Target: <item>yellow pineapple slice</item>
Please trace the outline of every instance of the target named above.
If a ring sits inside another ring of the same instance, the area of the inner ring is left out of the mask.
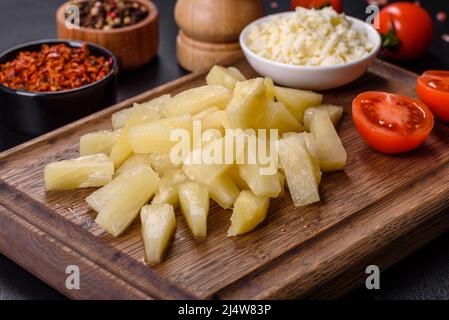
[[[241,73],[238,69],[232,67],[226,68],[221,66],[215,65],[209,72],[206,78],[207,85],[221,85],[231,90],[233,90],[235,86],[236,82],[247,80]]]
[[[306,91],[295,89],[286,88],[275,86],[275,94],[277,101],[282,102],[292,114],[298,121],[303,122],[304,113],[307,108],[317,106],[321,104],[323,99],[323,95],[310,91]]]
[[[47,191],[58,190],[70,190],[80,188],[101,187],[111,181],[114,173],[114,168],[113,164],[105,154],[93,155],[85,156],[74,159],[55,162],[48,164],[44,170],[44,176],[45,186]]]
[[[310,124],[310,131],[315,139],[317,146],[318,154],[321,170],[326,171],[332,171],[341,170],[345,167],[347,159],[347,154],[331,120],[328,113],[322,110],[317,110],[314,115]]]
[[[117,169],[114,175],[114,178],[140,164],[152,165],[151,164],[151,159],[150,155],[140,154],[133,154]]]
[[[233,212],[231,218],[231,226],[228,232],[228,236],[237,236],[252,231],[258,225],[265,220],[269,205],[269,197],[259,196],[254,195],[250,190],[242,190],[235,202]]]
[[[304,127],[306,130],[310,130],[310,124],[313,118],[313,116],[316,110],[322,110],[327,112],[334,126],[336,126],[340,120],[343,114],[343,107],[334,105],[327,104],[325,105],[321,105],[317,107],[310,108],[305,111],[304,118]]]
[[[204,185],[197,182],[189,181],[182,183],[178,186],[179,198],[181,210],[192,233],[197,238],[204,238],[207,234],[207,218],[209,210],[209,199],[208,188]]]
[[[145,108],[135,108],[131,116],[117,141],[113,146],[110,155],[111,160],[113,161],[116,168],[123,164],[123,163],[133,152],[130,145],[128,140],[129,134],[129,130],[135,126],[142,124],[150,123],[158,120],[162,117],[160,114],[152,110],[149,110]]]
[[[215,179],[208,187],[209,193],[211,198],[220,206],[224,209],[228,209],[232,207],[238,196],[240,192],[239,188],[235,184],[226,173],[224,173]]]
[[[139,109],[139,108],[144,109],[151,111],[156,112],[162,115],[165,111],[166,108],[168,104],[171,99],[171,95],[170,94],[167,94],[160,96],[149,101],[144,102],[139,104],[138,103],[134,104],[134,108]]]
[[[112,200],[112,198],[117,196],[120,189],[126,184],[129,179],[129,171],[135,170],[136,167],[144,165],[148,166],[144,158],[141,157],[145,155],[134,155],[127,160],[121,167],[122,171],[119,175],[115,176],[113,180],[101,188],[95,191],[86,198],[86,202],[92,209],[98,213],[104,208],[104,206]],[[123,165],[127,167],[122,169]],[[127,164],[128,160],[130,162]]]
[[[225,110],[219,110],[216,114],[220,119],[221,126],[225,129],[227,129],[231,128],[227,115],[227,114]]]
[[[239,176],[245,181],[249,188],[255,195],[260,196],[277,197],[282,190],[278,174],[278,165],[277,161],[276,150],[271,150],[271,148],[276,148],[276,146],[270,146],[270,140],[266,141],[261,137],[249,136],[246,140],[244,157],[239,157],[236,162],[239,170]],[[260,148],[266,143],[265,152]],[[266,159],[259,158],[264,152]],[[264,162],[268,160],[268,164]]]
[[[107,184],[104,188],[112,189],[113,193],[109,197],[108,201],[101,209],[96,219],[96,223],[113,236],[120,236],[136,217],[141,209],[155,193],[158,187],[160,179],[157,173],[152,170],[148,165],[141,164],[122,174],[110,182],[119,185],[113,188],[108,188]]]
[[[230,90],[220,85],[213,85],[209,86],[204,86],[191,89],[183,92],[173,97],[166,106],[167,113],[170,117],[187,114],[193,115],[211,107],[216,107],[220,109],[224,109],[228,102],[231,100],[232,94]]]
[[[113,130],[116,130],[124,128],[134,110],[133,107],[131,107],[116,112],[111,116],[112,126]]]
[[[144,109],[152,111],[158,113],[162,114],[168,102],[172,97],[168,94],[167,94],[151,100],[140,104],[135,103],[133,107],[125,109],[115,112],[112,116],[112,126],[114,130],[116,130],[124,127],[131,117],[132,113],[137,109]]]
[[[261,170],[262,166],[256,163],[257,164],[239,164],[239,173],[242,179],[246,182],[250,189],[254,194],[258,196],[275,197],[279,196],[282,190],[279,177],[278,172],[270,175],[261,174]]]
[[[280,182],[281,187],[281,191],[279,195],[280,196],[284,196],[286,193],[285,188],[285,184],[286,180],[285,176],[282,172],[278,172],[278,174]]]
[[[310,153],[306,145],[305,134],[296,133],[284,136],[279,142],[279,156],[280,164],[285,174],[288,186],[293,202],[296,207],[304,206],[316,202],[320,200],[318,188],[318,183],[316,172],[319,168],[318,160],[315,155]]]
[[[268,101],[264,106],[260,108],[260,115],[255,124],[255,128],[268,129],[278,129],[279,135],[287,132],[297,132],[303,130],[302,126],[288,110],[285,105],[279,102]]]
[[[261,111],[267,103],[266,94],[265,82],[263,78],[257,78],[250,80],[239,82],[235,86],[233,98],[226,107],[227,120],[231,128],[242,128],[240,129],[254,128],[257,121],[261,115]]]
[[[174,132],[179,129],[183,129],[191,135],[192,131],[192,119],[190,115],[183,115],[181,116],[161,119],[150,123],[135,126],[130,129],[128,135],[128,140],[133,152],[136,153],[165,153],[170,152],[171,148],[179,142],[171,139],[172,132]]]
[[[222,118],[222,114],[224,111],[214,107],[205,110],[199,113],[192,117],[193,121],[197,120],[201,121],[201,127],[202,131],[209,129],[217,129],[223,132],[222,129],[223,129]]]
[[[178,191],[178,187],[180,183],[187,181],[187,178],[182,169],[176,169],[166,172],[161,178],[160,183],[158,189],[155,196],[152,201],[152,204],[156,204],[165,203],[173,205],[174,208],[178,207],[179,203]]]
[[[181,165],[180,164],[176,164],[172,162],[170,157],[170,153],[152,153],[148,155],[148,156],[150,160],[151,167],[161,176],[170,171],[181,167]]]
[[[142,235],[144,243],[145,253],[145,261],[151,266],[160,263],[167,249],[171,239],[173,238],[176,227],[176,220],[174,210],[172,206],[168,204],[153,204],[151,205],[147,205],[142,208],[140,213],[142,226]]]
[[[119,137],[122,130],[119,129],[115,131],[107,130],[103,130],[86,134],[80,137],[80,156],[92,155],[102,153],[109,155],[112,149],[112,147]]]
[[[275,87],[272,79],[267,77],[267,78],[264,79],[265,88],[266,92],[266,96],[268,100],[273,101],[275,100]]]

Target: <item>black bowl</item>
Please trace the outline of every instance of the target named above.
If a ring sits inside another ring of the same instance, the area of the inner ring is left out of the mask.
[[[117,92],[117,79],[118,69],[117,60],[111,52],[94,44],[86,43],[92,55],[112,58],[113,65],[108,75],[93,83],[76,89],[54,92],[30,92],[22,90],[13,90],[0,83],[0,120],[5,127],[13,131],[30,136],[36,136],[93,113],[116,102]],[[0,55],[0,64],[13,60],[20,51],[40,51],[42,44],[63,44],[75,48],[81,47],[84,42],[67,40],[42,40],[18,46]]]

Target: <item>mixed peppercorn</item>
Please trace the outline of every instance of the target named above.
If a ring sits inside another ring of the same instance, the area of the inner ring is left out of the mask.
[[[91,55],[87,45],[84,44],[81,48],[72,48],[64,44],[58,44],[56,45],[42,45],[41,51],[23,51],[19,53],[15,59],[0,65],[0,83],[14,90],[23,90],[33,92],[53,92],[78,88],[95,82],[105,77],[111,70],[113,64],[113,60],[104,57]]]
[[[98,29],[99,30],[104,30],[120,28],[138,23],[147,17],[149,13],[147,7],[138,2],[123,0],[87,0],[89,1],[84,1],[77,4],[80,10],[80,23],[81,27]]]

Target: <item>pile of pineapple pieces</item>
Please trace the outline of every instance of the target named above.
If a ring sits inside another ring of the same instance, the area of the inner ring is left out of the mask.
[[[150,265],[160,263],[176,228],[175,209],[179,206],[184,218],[194,237],[203,239],[207,234],[207,219],[211,198],[224,209],[233,209],[228,236],[237,236],[251,231],[265,219],[271,198],[283,195],[286,182],[295,206],[304,206],[320,200],[318,189],[322,172],[344,169],[347,155],[334,126],[342,116],[343,109],[339,106],[321,105],[323,96],[313,92],[275,86],[270,78],[258,78],[247,80],[238,69],[214,66],[206,77],[207,85],[185,91],[173,97],[166,95],[115,113],[112,117],[112,130],[99,131],[83,135],[80,140],[80,158],[49,163],[45,169],[45,186],[48,191],[100,187],[86,198],[88,205],[98,213],[96,223],[113,236],[120,236],[140,213],[146,260]],[[170,133],[177,128],[183,128],[192,133],[192,120],[200,120],[203,130],[212,129],[220,133],[210,141],[202,142],[205,148],[224,139],[227,129],[237,128],[246,129],[278,129],[279,135],[276,146],[279,158],[278,166],[273,175],[260,175],[260,163],[194,164],[187,161],[177,165],[171,161],[170,151],[176,142],[170,140]]]

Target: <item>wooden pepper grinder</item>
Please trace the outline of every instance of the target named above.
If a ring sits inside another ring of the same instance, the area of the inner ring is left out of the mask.
[[[239,35],[245,26],[263,15],[263,6],[260,0],[178,0],[175,9],[175,20],[180,29],[177,39],[177,53],[178,61],[182,67],[190,71],[201,70],[226,59],[241,56],[242,54],[239,43]]]

